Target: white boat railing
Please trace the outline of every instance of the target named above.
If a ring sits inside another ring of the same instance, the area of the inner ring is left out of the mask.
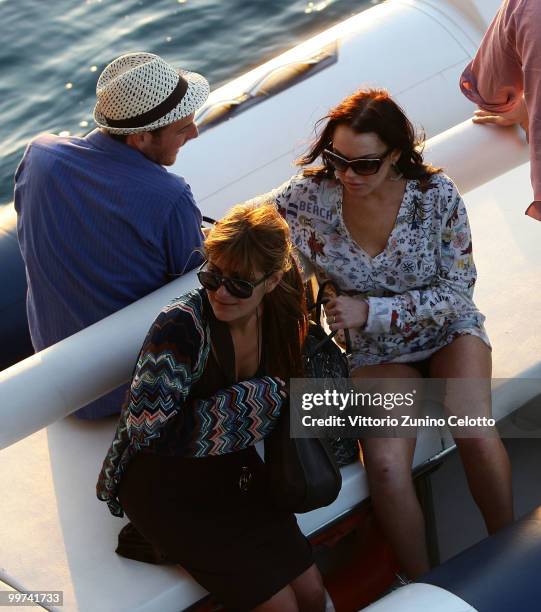
[[[191,272],[125,308],[70,337],[0,372],[0,450],[62,418],[128,381],[138,352],[150,325],[161,308],[171,300],[196,286],[195,274]],[[464,194],[528,160],[528,148],[522,136],[516,128],[503,129],[487,126],[477,126],[468,120],[429,140],[425,152],[425,158],[435,165],[442,166],[447,174],[453,178]]]

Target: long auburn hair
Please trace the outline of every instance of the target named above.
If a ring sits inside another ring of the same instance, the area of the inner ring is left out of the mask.
[[[268,373],[285,379],[303,375],[302,348],[308,327],[304,286],[291,241],[288,225],[273,205],[268,204],[257,207],[245,204],[239,204],[231,209],[228,214],[214,225],[204,242],[204,249],[207,259],[226,261],[235,272],[246,279],[255,279],[255,269],[265,274],[283,271],[283,276],[278,285],[263,297],[263,309],[262,328],[265,345],[266,364]]]
[[[357,133],[375,133],[391,149],[400,151],[401,155],[396,164],[397,169],[406,179],[420,179],[422,187],[429,182],[430,176],[441,171],[441,168],[436,168],[423,162],[422,148],[424,143],[424,137],[417,138],[413,126],[402,109],[391,97],[386,89],[361,89],[344,99],[325,116],[316,123],[316,129],[323,124],[323,129],[307,153],[295,162],[300,166],[306,166],[313,163],[332,142],[335,129],[340,125],[348,126]],[[326,178],[335,178],[334,168],[324,160],[323,165],[304,169],[304,175]]]

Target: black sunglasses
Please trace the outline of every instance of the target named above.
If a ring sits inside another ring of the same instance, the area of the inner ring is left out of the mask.
[[[328,149],[324,149],[323,154],[324,160],[328,162],[334,169],[340,172],[346,172],[350,166],[357,175],[366,176],[376,174],[380,169],[386,157],[388,156],[392,149],[390,149],[383,153],[380,158],[367,158],[347,159]]]
[[[230,294],[234,297],[242,299],[246,299],[252,296],[254,288],[263,282],[271,276],[272,272],[267,274],[257,281],[253,282],[224,276],[220,274],[207,270],[201,269],[209,262],[204,262],[197,274],[200,283],[206,290],[213,291],[217,291],[222,284]]]

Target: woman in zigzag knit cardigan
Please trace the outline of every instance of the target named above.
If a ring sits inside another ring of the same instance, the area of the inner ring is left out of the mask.
[[[210,231],[205,243],[207,261],[197,275],[204,288],[187,293],[162,310],[148,333],[137,362],[130,390],[97,484],[97,495],[117,517],[125,512],[132,522],[122,530],[117,552],[142,561],[179,563],[229,610],[287,611],[324,609],[324,588],[308,542],[301,532],[293,514],[274,509],[267,493],[265,468],[253,445],[273,429],[285,396],[284,379],[302,374],[301,348],[307,328],[302,279],[293,255],[287,224],[273,206],[253,207],[238,205]]]

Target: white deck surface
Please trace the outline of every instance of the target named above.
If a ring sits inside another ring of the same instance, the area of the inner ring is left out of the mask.
[[[476,610],[457,596],[441,588],[431,585],[419,583],[412,583],[392,592],[384,598],[364,609],[367,612],[417,612],[424,610],[438,612],[476,612]]]
[[[95,480],[113,433],[114,419],[91,423],[69,417],[0,452],[0,481],[2,485],[2,501],[0,513],[0,579],[20,590],[64,590],[64,611],[100,612],[130,610],[178,611],[204,593],[180,568],[154,566],[123,559],[114,553],[117,534],[124,522],[109,515],[106,505],[98,502],[94,494]],[[526,377],[539,379],[523,389],[524,397],[507,397],[503,386],[496,399],[498,411],[505,411],[509,405],[522,403],[540,391],[541,377],[541,326],[537,317],[541,303],[539,262],[541,258],[541,224],[523,216],[523,211],[530,199],[529,170],[527,164],[470,193],[466,199],[474,235],[474,249],[479,275],[476,303],[487,316],[487,327],[494,348],[494,376],[500,378]],[[347,509],[366,495],[366,481],[360,468],[351,465],[344,472],[344,488],[338,500],[329,508],[304,516],[300,522],[307,533]],[[425,439],[418,447],[417,462],[437,452],[440,444],[439,439]]]

